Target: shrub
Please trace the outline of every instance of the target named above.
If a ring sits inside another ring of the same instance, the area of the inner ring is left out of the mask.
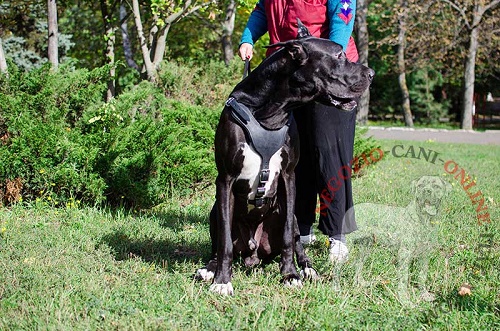
[[[64,206],[70,201],[92,204],[106,203],[146,209],[174,196],[189,195],[214,182],[216,171],[213,155],[213,139],[223,103],[241,74],[236,65],[227,68],[217,63],[209,64],[202,71],[172,63],[164,66],[161,77],[162,87],[157,87],[146,81],[125,90],[115,99],[107,103],[103,102],[109,68],[69,70],[63,66],[58,72],[52,72],[47,66],[28,72],[11,69],[9,78],[0,75],[0,199],[4,203],[10,203],[21,197],[28,201],[42,200],[51,204]],[[375,145],[374,140],[363,138],[359,129],[356,138],[355,155],[368,154]]]
[[[3,138],[0,147],[0,191],[4,190],[8,182],[17,179],[21,180],[23,198],[30,200],[43,198],[57,204],[61,200],[72,198],[98,202],[104,199],[102,192],[106,183],[93,172],[94,162],[98,153],[97,149],[86,144],[80,133],[74,130],[75,119],[90,105],[101,102],[102,94],[105,90],[104,80],[107,68],[100,68],[92,71],[82,70],[67,72],[62,67],[60,73],[52,73],[47,65],[39,69],[26,72],[12,70],[8,79],[4,78],[0,85],[0,109],[3,125]]]
[[[234,87],[242,78],[243,72],[243,62],[238,59],[234,59],[228,67],[224,63],[219,61],[210,61],[202,66],[188,62],[188,63],[167,62],[163,64],[159,74],[162,87],[169,98],[211,108],[216,108],[220,109]]]
[[[212,155],[213,136],[220,111],[211,111],[199,106],[195,106],[167,99],[162,90],[145,81],[125,92],[118,98],[108,103],[101,101],[105,91],[108,68],[104,67],[90,71],[84,70],[51,72],[47,66],[27,73],[15,71],[1,82],[0,111],[0,135],[2,143],[0,147],[0,195],[6,204],[13,201],[12,183],[21,183],[21,194],[24,200],[42,200],[57,205],[63,205],[70,199],[89,204],[105,202],[142,207],[149,207],[169,197],[173,190],[183,194],[188,194],[214,176],[215,168]]]
[[[363,174],[365,171],[357,172],[357,170],[365,169],[368,166],[373,163],[369,158],[370,154],[376,149],[381,147],[372,137],[366,137],[365,135],[368,130],[368,127],[357,127],[355,133],[354,150],[353,155],[354,157],[352,167],[356,172],[355,175],[359,176]]]
[[[103,153],[97,162],[96,169],[107,184],[106,195],[112,204],[122,204],[140,207],[149,207],[159,203],[172,196],[174,189],[178,195],[189,195],[194,189],[214,180],[215,170],[212,150],[215,127],[220,111],[212,111],[205,108],[167,99],[161,90],[145,82],[118,97],[111,110],[100,109],[101,114],[86,114],[89,118],[84,125],[86,131],[108,133],[108,146],[102,148]]]

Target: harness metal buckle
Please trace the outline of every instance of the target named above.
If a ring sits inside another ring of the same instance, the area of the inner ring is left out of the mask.
[[[260,183],[262,184],[266,183],[269,179],[270,170],[268,169],[264,169],[261,171],[260,178]]]
[[[230,103],[234,100],[236,99],[234,97],[230,97],[226,100],[225,105],[227,106],[231,106]]]

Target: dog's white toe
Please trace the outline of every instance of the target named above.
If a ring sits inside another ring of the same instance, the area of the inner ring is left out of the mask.
[[[284,282],[284,286],[288,288],[302,288],[302,283],[300,279],[291,278],[293,279],[288,279]]]
[[[215,283],[210,286],[210,291],[214,292],[221,295],[233,295],[234,293],[234,291],[231,282],[230,282],[226,284],[215,284]]]
[[[209,271],[205,268],[201,268],[196,271],[195,278],[199,280],[208,281],[212,280],[214,277],[214,272]]]
[[[319,276],[315,269],[307,267],[300,271],[300,274],[301,278],[309,280],[314,280],[312,281],[319,279]]]

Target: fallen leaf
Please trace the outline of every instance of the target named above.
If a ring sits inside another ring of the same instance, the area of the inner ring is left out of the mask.
[[[458,293],[461,296],[471,295],[472,294],[471,290],[471,286],[469,284],[465,283],[463,283],[460,287]]]

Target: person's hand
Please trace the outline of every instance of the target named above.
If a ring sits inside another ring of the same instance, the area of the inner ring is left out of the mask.
[[[251,60],[251,59],[253,56],[253,45],[252,45],[248,43],[242,43],[239,48],[239,54],[242,60],[244,61],[247,59]]]

